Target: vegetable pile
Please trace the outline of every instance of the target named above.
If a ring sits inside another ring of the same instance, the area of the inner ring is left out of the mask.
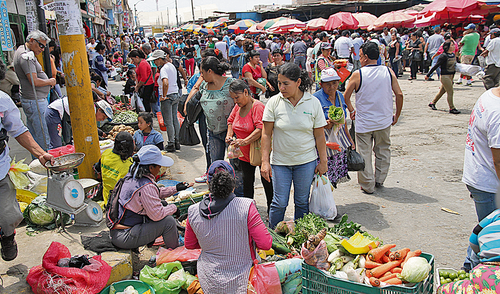
[[[439,269],[440,283],[441,285],[453,282],[458,282],[456,281],[468,279],[470,278],[470,274],[465,272],[464,270],[455,271],[454,269]]]
[[[133,123],[137,122],[138,115],[136,112],[129,110],[121,112],[120,112],[116,114],[113,120],[113,123]]]
[[[107,135],[107,139],[109,139],[114,140],[117,134],[123,131],[130,133],[132,135],[134,134],[134,130],[132,127],[123,125],[117,125],[119,126],[114,126],[112,130],[110,131],[108,137]]]
[[[127,104],[121,103],[116,103],[111,106],[113,110],[114,114],[119,114],[117,113],[122,112],[132,110],[131,106]]]

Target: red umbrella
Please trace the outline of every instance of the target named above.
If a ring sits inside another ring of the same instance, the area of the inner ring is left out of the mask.
[[[416,17],[409,15],[399,11],[392,11],[382,15],[373,23],[372,28],[379,29],[386,26],[393,27],[412,27],[415,21]]]
[[[369,13],[365,12],[360,12],[362,13],[357,13],[353,14],[354,18],[356,18],[358,21],[359,22],[358,27],[362,29],[366,29],[367,27],[371,25],[376,21],[377,17]]]
[[[288,19],[281,20],[272,25],[268,30],[271,32],[283,31],[287,31],[292,29],[294,28],[305,29],[306,25],[305,23],[300,21],[296,19],[286,18]]]
[[[420,13],[421,15],[428,16],[433,15],[431,14],[436,13],[436,18],[455,18],[467,14],[478,7],[478,0],[435,0],[424,8]],[[451,16],[450,13],[454,13]]]
[[[307,30],[309,31],[324,30],[327,20],[323,18],[315,18],[317,19],[313,19],[307,22],[306,29]]]
[[[328,30],[339,29],[337,30],[352,29],[357,29],[359,26],[359,21],[354,17],[352,13],[348,12],[339,12],[330,16],[325,26],[325,29]]]

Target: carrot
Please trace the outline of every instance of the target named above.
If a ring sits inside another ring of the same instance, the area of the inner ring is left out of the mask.
[[[387,251],[397,246],[394,244],[388,244],[381,247],[370,250],[367,255],[370,260],[378,262],[379,261],[380,261]]]
[[[410,249],[409,248],[406,248],[390,253],[389,257],[391,261],[395,260],[404,259],[406,256],[409,251],[410,253]]]
[[[369,279],[371,285],[375,287],[379,287],[380,286],[380,282],[377,278],[371,277]]]
[[[412,257],[417,257],[421,255],[422,251],[420,250],[414,250],[416,251],[412,251],[408,252],[404,260],[401,265],[402,268],[406,262]]]
[[[390,262],[391,261],[389,257],[390,256],[385,255],[383,256],[381,261],[384,263]]]
[[[381,263],[375,262],[368,259],[366,259],[365,264],[365,268],[370,269],[375,268],[382,265]]]
[[[397,278],[397,274],[392,274],[389,272],[388,271],[389,275],[385,276],[387,275],[385,275],[379,279],[382,282],[384,282],[391,279],[396,278]]]
[[[370,270],[366,270],[365,273],[368,278],[371,278],[372,277],[371,272]]]
[[[393,274],[389,271],[387,271],[387,272],[383,274],[381,278],[383,278],[391,275]]]
[[[393,269],[392,268],[391,273],[401,273],[402,272],[402,268],[398,267],[397,267]]]
[[[399,266],[401,264],[401,260],[397,260],[395,261],[389,262],[371,270],[371,273],[373,277],[379,278],[387,272],[394,268]]]
[[[384,282],[391,285],[397,285],[402,284],[402,280],[398,278],[394,278],[386,281]]]

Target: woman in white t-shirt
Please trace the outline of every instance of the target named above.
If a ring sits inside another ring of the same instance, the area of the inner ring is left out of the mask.
[[[264,124],[262,134],[262,157],[261,174],[268,182],[272,178],[274,195],[270,210],[269,221],[269,227],[273,228],[283,219],[289,200],[290,189],[293,181],[294,188],[295,219],[301,218],[309,212],[309,197],[310,187],[315,173],[324,174],[327,170],[326,141],[323,128],[327,124],[319,101],[307,91],[312,82],[307,73],[300,70],[299,66],[292,63],[286,63],[279,68],[278,83],[280,93],[274,96],[267,102],[262,119]],[[272,155],[271,152],[271,136],[272,138]],[[319,153],[319,165],[317,162]]]
[[[177,117],[177,112],[180,95],[178,94],[177,75],[177,70],[171,62],[168,62],[169,56],[162,50],[155,50],[148,59],[148,61],[153,61],[160,70],[160,75],[157,82],[159,87],[159,98],[162,115],[167,129],[168,139],[168,143],[165,150],[168,152],[175,152],[176,150],[180,150],[179,133],[180,127]]]

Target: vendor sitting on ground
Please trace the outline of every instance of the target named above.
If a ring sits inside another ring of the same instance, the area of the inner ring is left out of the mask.
[[[437,293],[447,294],[456,293],[469,293],[473,294],[486,293],[499,293],[498,285],[500,282],[500,276],[496,273],[500,272],[500,240],[498,236],[500,233],[500,209],[497,209],[480,221],[480,222],[474,229],[469,239],[470,245],[474,253],[470,260],[473,268],[470,272],[470,279],[462,280],[456,282],[445,284],[438,289]]]
[[[101,180],[103,185],[102,196],[105,204],[108,204],[109,193],[115,186],[118,180],[126,176],[133,162],[131,158],[134,152],[134,141],[132,135],[127,132],[121,132],[116,135],[113,148],[111,149],[107,149],[102,153],[101,158],[95,166],[95,170]]]
[[[67,96],[56,100],[47,106],[49,107],[45,112],[45,118],[50,139],[49,148],[50,149],[61,147],[63,143],[68,144],[72,141],[71,139],[72,135],[68,97]],[[100,100],[94,103],[96,121],[104,121],[108,119],[112,120],[114,116],[111,106],[105,100]],[[94,102],[97,97],[97,95],[93,92]]]
[[[169,157],[162,155],[160,150],[155,145],[147,145],[140,149],[138,153],[132,157],[134,162],[125,178],[123,185],[120,192],[118,201],[120,206],[118,219],[121,220],[110,231],[112,242],[116,247],[124,249],[134,249],[146,245],[155,241],[158,237],[162,236],[166,248],[175,248],[179,246],[178,242],[179,238],[175,219],[172,215],[177,211],[176,205],[172,204],[163,207],[161,200],[189,187],[190,186],[180,182],[177,186],[159,188],[156,184],[154,179],[158,174],[162,166],[169,167],[173,165],[174,161]]]
[[[135,131],[133,136],[135,143],[135,147],[137,151],[142,147],[148,145],[153,145],[157,146],[162,151],[164,147],[164,140],[162,134],[157,131],[153,129],[153,114],[148,112],[141,112],[138,116],[138,126],[139,130]]]
[[[272,238],[266,228],[256,208],[254,200],[242,197],[235,197],[234,191],[235,185],[235,171],[227,161],[218,160],[212,163],[208,171],[208,183],[211,193],[200,202],[189,207],[185,236],[185,245],[187,249],[201,248],[202,251],[197,263],[197,271],[201,287],[204,293],[246,293],[250,270],[256,257],[256,247],[265,250],[270,250],[272,243]]]

